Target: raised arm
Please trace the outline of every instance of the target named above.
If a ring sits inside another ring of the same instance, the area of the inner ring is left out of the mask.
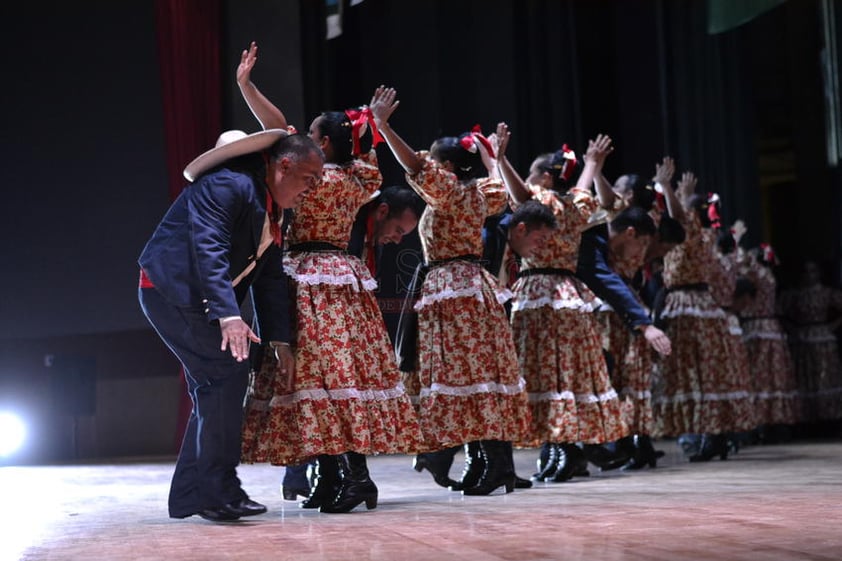
[[[374,117],[376,126],[387,143],[396,159],[408,174],[415,175],[422,169],[423,163],[413,148],[408,145],[389,125],[388,120],[400,103],[396,98],[396,90],[381,85],[375,91],[369,106]]]
[[[243,51],[241,55],[241,60],[236,73],[237,82],[242,95],[250,109],[261,125],[263,129],[280,128],[286,129],[288,124],[284,114],[261,93],[251,80],[251,72],[257,60],[257,44],[253,41],[248,49]]]
[[[669,216],[682,223],[685,217],[684,208],[678,198],[672,186],[672,178],[675,171],[675,167],[673,159],[669,156],[665,156],[660,164],[656,163],[656,172],[653,181],[661,187],[661,191],[664,196],[667,209]]]
[[[600,204],[605,208],[612,208],[617,198],[617,196],[613,189],[612,185],[604,175],[601,172],[594,177],[594,188],[601,203],[603,199],[609,204]]]
[[[500,175],[511,198],[518,203],[522,203],[530,199],[532,195],[523,180],[513,167],[505,155],[511,134],[506,123],[501,122],[497,126],[496,132],[494,136],[494,143],[496,143],[497,159],[497,165]]]

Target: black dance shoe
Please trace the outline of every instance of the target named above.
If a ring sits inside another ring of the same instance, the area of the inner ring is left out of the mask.
[[[724,434],[706,434],[702,435],[699,451],[689,457],[689,462],[704,462],[709,461],[714,457],[719,456],[720,460],[726,460],[729,452],[729,445],[727,436]]]

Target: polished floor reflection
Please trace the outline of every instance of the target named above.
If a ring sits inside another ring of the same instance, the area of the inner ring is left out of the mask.
[[[429,475],[414,472],[408,456],[382,456],[369,459],[372,476],[381,491],[377,510],[330,515],[297,508],[296,503],[282,501],[278,488],[284,468],[249,464],[239,469],[244,486],[253,498],[268,505],[268,514],[235,523],[214,524],[195,517],[179,521],[166,518],[166,498],[173,460],[145,459],[106,464],[1,467],[0,560],[271,560],[483,560],[647,561],[728,560],[774,561],[842,559],[842,440],[745,447],[726,461],[688,464],[673,440],[655,443],[667,453],[656,469],[635,473],[591,471],[591,476],[490,497],[465,497],[436,486]],[[533,472],[537,450],[518,450],[515,458],[521,476]],[[461,454],[452,472],[461,470]]]

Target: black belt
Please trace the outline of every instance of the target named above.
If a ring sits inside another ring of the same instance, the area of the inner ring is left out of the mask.
[[[546,267],[542,268],[533,268],[522,270],[517,273],[517,278],[520,278],[538,275],[552,275],[575,276],[575,272],[567,269],[559,268]]]
[[[326,242],[312,241],[314,242],[305,242],[289,245],[289,251],[300,252],[333,252],[337,251],[342,252],[346,252],[346,249],[342,248],[330,243]]]

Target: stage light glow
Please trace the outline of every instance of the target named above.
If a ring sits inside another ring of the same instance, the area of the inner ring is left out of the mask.
[[[12,455],[21,448],[26,438],[26,428],[23,421],[15,414],[5,411],[0,411],[0,457],[4,458]]]

